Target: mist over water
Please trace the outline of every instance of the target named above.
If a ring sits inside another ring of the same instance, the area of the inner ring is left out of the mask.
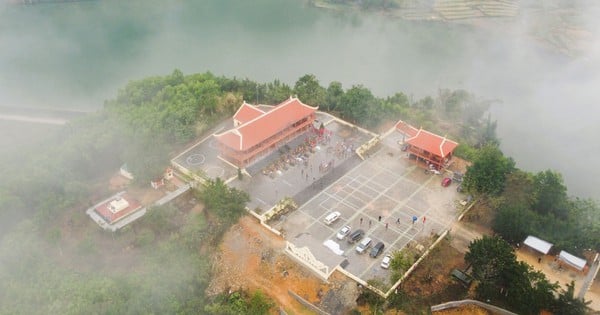
[[[530,36],[532,25],[527,17],[479,23],[475,25],[402,21],[374,14],[338,13],[307,7],[299,0],[215,0],[209,1],[108,0],[52,5],[20,6],[0,6],[0,105],[64,107],[93,109],[101,107],[104,100],[113,96],[126,82],[147,76],[168,74],[176,67],[187,73],[210,71],[218,75],[245,77],[260,81],[279,79],[291,85],[303,74],[314,73],[325,87],[332,80],[340,81],[347,89],[353,84],[363,84],[380,97],[401,91],[416,98],[437,93],[439,88],[464,88],[484,98],[498,100],[492,107],[493,118],[498,120],[498,130],[504,152],[515,158],[518,166],[533,171],[551,168],[562,172],[571,194],[597,198],[597,189],[600,185],[600,171],[594,163],[600,152],[598,117],[600,67],[599,40],[595,25],[596,7],[591,8],[578,17],[590,32],[584,36],[586,51],[574,57],[557,52]]]

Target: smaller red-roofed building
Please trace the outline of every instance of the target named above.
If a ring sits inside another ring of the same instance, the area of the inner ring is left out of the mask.
[[[134,213],[142,208],[140,203],[136,200],[126,194],[122,194],[124,195],[117,196],[104,203],[97,205],[93,210],[98,214],[109,224],[113,224],[129,215]]]
[[[440,170],[446,168],[452,158],[454,149],[458,146],[457,142],[451,140],[420,128],[420,130],[400,120],[396,125],[397,130],[404,135],[404,142],[407,146],[406,151],[420,164],[425,167],[433,168]]]
[[[260,157],[268,154],[310,128],[315,120],[318,107],[312,107],[301,102],[298,98],[291,97],[285,101],[277,105],[269,111],[263,111],[257,107],[244,102],[233,117],[234,123],[234,128],[214,136],[218,142],[220,151],[220,157],[241,168],[245,167]]]

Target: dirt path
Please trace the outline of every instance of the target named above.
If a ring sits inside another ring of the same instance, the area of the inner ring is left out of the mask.
[[[462,222],[457,222],[452,226],[451,233],[451,246],[453,247],[462,253],[467,253],[469,245],[474,239],[481,238],[483,234]]]
[[[220,253],[216,255],[214,264],[215,268],[214,272],[215,276],[207,290],[207,295],[215,295],[230,290],[244,289],[259,290],[273,298],[278,305],[290,314],[312,314],[288,294],[288,290],[291,290],[314,304],[320,304],[322,297],[328,296],[328,292],[334,288],[339,288],[341,283],[350,281],[343,278],[325,283],[294,262],[283,253],[285,241],[265,229],[251,217],[244,217],[227,232],[220,247]],[[350,293],[350,298],[355,299]]]

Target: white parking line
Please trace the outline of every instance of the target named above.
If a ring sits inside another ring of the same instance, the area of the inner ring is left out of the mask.
[[[286,180],[284,179],[283,178],[282,182],[287,185],[291,187],[293,187],[293,185]]]
[[[261,199],[260,198],[256,198],[256,200],[265,205],[267,205],[267,203]]]

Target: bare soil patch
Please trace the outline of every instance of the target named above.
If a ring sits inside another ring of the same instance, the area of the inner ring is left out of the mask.
[[[215,275],[207,290],[209,296],[232,290],[244,289],[259,290],[274,299],[279,306],[291,314],[313,314],[288,294],[288,289],[314,304],[326,309],[330,306],[348,308],[348,304],[354,302],[355,297],[352,291],[356,284],[343,276],[339,275],[332,276],[329,283],[325,283],[292,260],[284,254],[285,240],[264,229],[253,217],[244,217],[226,233],[213,262]],[[339,297],[340,293],[347,296]]]
[[[476,202],[476,203],[463,218],[463,223],[471,229],[476,231],[482,234],[493,235],[492,224],[495,217],[495,212],[492,207],[486,199],[483,199]]]
[[[451,246],[447,240],[443,240],[415,270],[401,286],[402,293],[405,295],[407,301],[403,307],[404,311],[411,313],[418,313],[429,308],[429,306],[449,301],[465,299],[470,294],[465,288],[451,277],[451,271],[456,268],[463,270],[466,266],[463,258],[463,254]]]
[[[494,315],[494,313],[475,305],[469,305],[467,306],[459,307],[442,311],[432,312],[432,314],[437,315]]]

